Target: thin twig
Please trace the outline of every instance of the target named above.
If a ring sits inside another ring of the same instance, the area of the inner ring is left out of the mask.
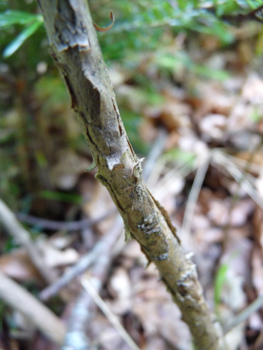
[[[161,180],[159,180],[155,187],[152,183],[150,188],[153,188],[154,195],[160,200],[165,196],[167,192],[166,189],[171,187],[174,183],[176,178],[179,179],[183,179],[191,173],[197,166],[197,162],[194,166],[189,162],[187,162],[180,166],[181,167],[174,168],[167,172]]]
[[[103,243],[101,240],[93,249],[92,251],[86,254],[82,257],[80,259],[75,265],[66,270],[62,276],[58,278],[55,282],[44,289],[41,292],[39,296],[41,300],[45,301],[49,300],[53,296],[57,295],[60,290],[67,285],[75,278],[85,272],[85,271],[96,259],[98,254],[100,254]]]
[[[227,156],[228,158],[229,159],[239,167],[243,169],[245,169],[247,168],[248,160],[240,158],[233,156],[232,156],[228,154]],[[262,169],[262,165],[261,164],[257,164],[254,162],[250,162],[249,164],[249,168],[251,172],[259,174]]]
[[[25,230],[17,220],[15,216],[11,211],[4,203],[4,202],[0,200],[0,220],[4,226],[11,236],[15,238],[26,250],[32,262],[46,282],[49,284],[54,282],[56,278],[55,272],[46,265],[45,261],[39,252],[38,249],[32,241],[29,232]]]
[[[60,346],[63,342],[66,330],[64,325],[60,319],[54,314],[50,310],[27,291],[15,282],[0,272],[0,299],[14,309],[20,312],[30,319],[35,326],[46,336],[53,342]]]
[[[240,189],[242,188],[243,182],[249,186],[249,178],[252,185],[252,188],[249,193],[254,193],[254,198],[258,197],[261,202],[260,196],[259,198],[257,192],[255,189],[255,179],[249,173],[250,168],[251,170],[251,165],[255,157],[256,152],[260,149],[262,143],[258,143],[251,151],[249,156],[245,163],[244,168],[243,166],[242,173],[238,168],[238,166],[235,167],[234,157],[230,158],[228,154],[225,155],[229,170],[229,172],[236,180],[238,185],[236,189],[234,194],[231,196],[231,200],[230,205],[228,212],[228,219],[226,225],[224,225],[224,238],[222,242],[222,248],[224,251],[229,236],[228,233],[231,223],[231,217],[235,204],[238,202]],[[239,180],[235,177],[238,176]],[[257,198],[255,201],[257,202]],[[223,154],[225,153],[220,153]]]
[[[210,155],[205,154],[207,155],[201,157],[200,161],[199,161],[201,164],[197,169],[196,175],[189,195],[185,211],[182,227],[182,232],[184,236],[189,237],[190,233],[193,216],[196,205],[201,188],[209,165],[210,159]]]
[[[162,153],[164,148],[165,141],[167,136],[167,131],[164,129],[159,129],[157,137],[153,144],[151,148],[151,150],[147,158],[146,157],[147,162],[145,162],[145,164],[143,168],[143,174],[145,181],[147,181],[157,160]]]
[[[92,318],[90,311],[92,300],[90,296],[82,290],[79,295],[70,316],[69,320],[67,333],[62,350],[72,349],[73,350],[77,350],[88,349],[89,343],[84,330],[86,325],[90,323]],[[96,258],[96,262],[91,270],[91,274],[96,282],[97,291],[99,292],[105,280],[111,265],[113,247],[118,239],[123,230],[123,224],[120,216],[118,216],[109,232],[105,234],[105,238],[101,244],[99,253],[97,250]],[[86,344],[86,348],[82,346]]]
[[[262,307],[263,303],[263,295],[261,295],[249,305],[246,309],[241,312],[225,326],[223,330],[225,334],[229,332],[238,325],[249,317],[255,312]]]
[[[82,257],[80,259],[75,265],[65,271],[65,273],[56,281],[41,292],[40,295],[41,300],[47,301],[49,299],[53,296],[57,294],[60,290],[71,282],[75,277],[79,276],[86,271],[89,266],[93,264],[96,259],[100,256],[105,255],[105,249],[107,252],[108,245],[112,239],[111,235],[106,233],[102,239],[97,243],[93,249]]]
[[[240,183],[240,187],[259,205],[259,207],[263,209],[263,201],[258,195],[257,191],[254,186],[255,181],[254,177],[239,170],[236,164],[235,164],[222,153],[218,151],[217,152],[213,152],[213,160],[224,167],[229,173],[236,181],[238,183]]]
[[[113,313],[107,305],[101,298],[97,292],[95,287],[92,284],[92,277],[90,281],[86,278],[82,278],[81,283],[83,287],[88,293],[100,309],[112,324],[123,339],[130,347],[133,350],[140,350],[136,344],[132,339],[124,328],[121,324],[118,319]]]
[[[115,214],[116,214],[117,210],[115,208],[111,210],[110,210],[105,214],[95,219],[87,218],[77,221],[66,222],[49,220],[40,218],[30,215],[22,213],[17,213],[17,218],[21,221],[25,223],[43,228],[43,229],[56,230],[75,231],[83,229],[89,226],[89,227],[94,225],[102,221]]]

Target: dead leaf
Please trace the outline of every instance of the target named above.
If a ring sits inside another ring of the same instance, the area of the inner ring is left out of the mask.
[[[246,100],[246,102],[248,102],[255,105],[262,105],[263,103],[263,81],[259,75],[253,72],[248,76],[248,77],[245,84],[244,85],[242,91],[242,98]]]
[[[73,188],[76,184],[79,175],[87,169],[90,164],[84,157],[81,157],[70,149],[64,149],[59,152],[59,158],[55,166],[51,170],[51,178],[53,183],[59,188],[65,190],[69,190]]]
[[[98,218],[112,210],[115,206],[106,188],[97,180],[93,190],[93,195],[90,201],[83,204],[83,211],[87,217],[94,219]],[[108,228],[113,224],[114,217],[110,217],[100,222],[96,226],[100,232],[107,232]],[[83,186],[81,196],[86,197],[87,195]]]
[[[36,269],[32,263],[25,250],[23,249],[16,249],[9,253],[10,254],[5,254],[0,257],[0,270],[6,275],[16,280],[21,282],[32,281],[32,280],[36,281],[40,281],[42,280],[41,276]]]
[[[111,308],[113,312],[119,315],[122,315],[126,313],[131,310],[132,301],[131,298],[131,290],[132,290],[129,277],[126,270],[122,268],[117,268],[114,272],[110,279],[108,286],[111,294],[114,298],[114,300],[111,304]]]
[[[39,248],[42,254],[47,266],[51,268],[65,266],[73,264],[77,262],[79,258],[79,255],[76,250],[72,248],[68,248],[64,250],[58,250],[47,241],[40,244],[39,243]]]
[[[236,204],[232,206],[230,201],[231,200],[227,199],[223,201],[217,200],[211,200],[210,204],[210,208],[207,215],[213,223],[219,226],[224,226],[229,224],[232,226],[239,227],[244,225],[247,221],[249,216],[255,208],[255,205],[253,201],[249,199],[245,199],[239,200]]]
[[[202,132],[205,140],[208,141],[214,140],[218,140],[221,142],[225,141],[227,137],[227,135],[225,131],[227,124],[227,120],[226,116],[219,114],[209,114],[203,118],[200,122],[199,125],[200,129]]]

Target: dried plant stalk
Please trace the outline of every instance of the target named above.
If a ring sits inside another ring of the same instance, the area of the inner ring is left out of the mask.
[[[198,280],[195,266],[185,254],[176,235],[166,212],[154,199],[147,189],[143,180],[141,163],[136,156],[126,134],[119,112],[113,90],[101,52],[89,10],[85,0],[38,0],[44,16],[44,21],[50,44],[52,56],[67,86],[71,99],[71,106],[76,113],[93,156],[93,165],[98,167],[96,178],[107,188],[123,219],[126,230],[131,236],[139,242],[142,250],[150,261],[155,263],[162,279],[182,313],[183,320],[187,323],[191,331],[196,348],[202,350],[214,350],[219,349],[218,337],[202,294],[202,289]]]

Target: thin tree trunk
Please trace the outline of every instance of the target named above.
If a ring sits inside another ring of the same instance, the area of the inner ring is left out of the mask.
[[[38,0],[43,13],[45,26],[47,31],[51,48],[51,54],[67,86],[71,99],[71,105],[82,125],[82,129],[93,156],[93,165],[98,167],[96,178],[107,188],[123,219],[127,233],[139,242],[142,250],[150,261],[155,263],[162,279],[182,313],[183,320],[187,323],[191,331],[196,348],[200,350],[214,350],[219,349],[218,337],[202,294],[202,288],[197,278],[196,267],[185,254],[176,235],[175,231],[165,211],[148,191],[143,180],[141,163],[136,156],[126,134],[119,112],[110,80],[102,56],[96,33],[88,7],[85,0]]]

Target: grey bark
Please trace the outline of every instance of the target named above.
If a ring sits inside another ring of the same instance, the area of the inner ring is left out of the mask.
[[[215,350],[219,349],[218,337],[202,294],[202,288],[198,280],[195,266],[185,254],[165,211],[152,196],[147,189],[143,180],[141,163],[136,156],[126,134],[120,115],[112,87],[102,55],[88,7],[84,0],[38,0],[44,16],[44,21],[50,44],[52,56],[67,86],[71,99],[71,106],[74,110],[82,126],[82,129],[93,156],[93,165],[98,167],[96,178],[107,188],[123,219],[126,229],[132,237],[138,241],[142,250],[150,261],[155,263],[160,273],[161,278],[174,300],[181,310],[183,319],[189,326],[196,348],[202,350]]]

